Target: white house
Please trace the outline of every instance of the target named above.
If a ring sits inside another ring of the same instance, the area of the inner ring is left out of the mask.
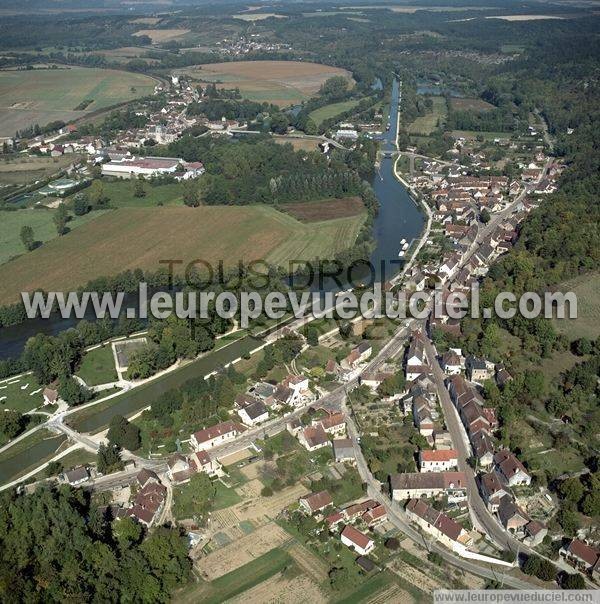
[[[455,501],[462,499],[466,496],[466,490],[467,482],[465,472],[427,472],[423,473],[403,473],[390,476],[390,482],[393,501],[401,501],[406,499],[424,497],[434,497],[444,494],[449,496]]]
[[[191,434],[190,442],[192,446],[196,451],[209,449],[233,440],[246,429],[235,421],[229,420]]]
[[[340,535],[342,543],[353,550],[360,555],[367,555],[375,548],[375,544],[373,540],[359,531],[351,525],[346,525]]]
[[[456,450],[452,449],[448,449],[446,450],[422,450],[419,454],[419,460],[420,472],[442,472],[451,470],[458,467],[458,455]]]
[[[526,469],[513,453],[506,449],[503,449],[496,452],[494,456],[494,468],[500,479],[502,481],[509,486],[529,485],[532,480]]]
[[[268,419],[269,415],[266,405],[261,400],[257,400],[245,406],[238,410],[238,414],[243,423],[248,426],[254,426]]]

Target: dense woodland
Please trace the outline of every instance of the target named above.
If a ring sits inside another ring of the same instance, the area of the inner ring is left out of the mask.
[[[18,495],[11,491],[2,492],[0,507],[0,598],[4,602],[169,602],[175,588],[187,582],[191,569],[191,562],[187,555],[187,538],[179,529],[159,528],[146,537],[142,527],[129,518],[112,524],[107,516],[107,512],[90,501],[87,492],[63,486],[56,488],[41,488],[28,495]]]

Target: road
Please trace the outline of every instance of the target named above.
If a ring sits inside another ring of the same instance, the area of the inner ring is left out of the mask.
[[[455,554],[450,550],[439,544],[433,539],[427,540],[421,532],[414,528],[403,509],[398,504],[382,493],[380,482],[374,478],[369,469],[359,444],[359,432],[344,402],[343,409],[345,411],[348,434],[352,441],[357,464],[357,469],[362,479],[367,485],[367,494],[385,507],[389,520],[415,543],[423,547],[428,551],[438,553],[446,562],[465,571],[482,577],[500,582],[507,586],[517,589],[533,589],[533,585],[527,582],[506,574],[501,567],[496,567],[492,565],[485,565],[481,562],[476,563]]]

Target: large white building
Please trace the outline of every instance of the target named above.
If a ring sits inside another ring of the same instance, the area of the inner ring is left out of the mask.
[[[242,425],[234,421],[229,420],[199,431],[191,435],[190,442],[193,448],[197,451],[210,449],[211,448],[233,440],[246,429]]]
[[[110,161],[102,165],[102,174],[105,176],[111,176],[121,178],[131,178],[141,176],[148,177],[166,174],[176,175],[180,174],[183,179],[200,176],[205,171],[203,165],[199,162],[195,162],[189,163],[180,158],[158,157],[138,157],[125,155],[125,156]]]

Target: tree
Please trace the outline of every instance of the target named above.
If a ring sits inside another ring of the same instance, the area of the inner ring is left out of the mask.
[[[312,346],[317,346],[319,343],[319,332],[314,326],[308,325],[305,330],[304,334],[306,338],[308,344]]]
[[[576,590],[583,590],[586,586],[585,581],[582,575],[578,573],[574,574],[567,574],[562,581],[561,586],[563,589]]]
[[[87,190],[87,196],[88,200],[92,207],[96,208],[101,207],[106,205],[108,201],[108,197],[106,195],[104,190],[104,186],[101,180],[95,179]]]
[[[144,185],[144,183],[142,179],[138,178],[139,179],[135,179],[134,183],[133,192],[134,197],[138,198],[142,198],[146,196],[146,191]]]
[[[487,224],[491,220],[491,216],[489,211],[485,208],[481,211],[480,215],[480,219],[483,224]]]
[[[347,567],[335,567],[330,570],[328,574],[331,588],[335,591],[339,591],[347,589],[348,585],[349,577],[349,572]]]
[[[579,478],[573,477],[565,480],[559,485],[558,491],[562,498],[574,503],[576,503],[580,501],[584,494],[584,488]]]
[[[110,420],[107,436],[109,443],[117,445],[118,447],[133,451],[137,450],[141,445],[140,429],[136,425],[131,423],[124,417],[120,415],[116,415]]]
[[[540,568],[540,564],[542,560],[538,556],[530,555],[525,562],[522,569],[524,573],[530,576],[537,576]]]
[[[4,409],[0,414],[0,432],[4,435],[5,439],[9,440],[19,435],[24,429],[26,425],[25,417],[18,412],[10,409]]]
[[[199,207],[201,198],[200,195],[199,184],[196,179],[190,179],[185,181],[183,187],[183,200],[185,204],[190,207]]]
[[[30,225],[25,225],[21,227],[20,236],[21,240],[27,251],[33,250],[35,246],[34,233],[33,229]]]
[[[92,392],[87,388],[78,382],[75,378],[69,376],[65,376],[60,379],[58,390],[60,397],[70,406],[76,406],[88,401],[92,396]]]
[[[66,206],[62,202],[58,207],[54,214],[53,219],[58,235],[61,236],[68,232],[67,223],[69,219],[69,215]]]
[[[600,516],[600,491],[596,490],[595,491],[589,492],[583,499],[581,507],[582,512],[588,516]]]
[[[100,444],[97,455],[97,469],[100,474],[108,474],[122,469],[123,465],[121,458],[120,448],[116,445],[108,443],[110,444]]]
[[[206,473],[198,473],[193,475],[187,488],[190,494],[195,513],[200,517],[205,517],[212,508],[216,492],[215,486]]]
[[[46,468],[44,472],[45,476],[50,477],[56,476],[63,471],[63,464],[59,461],[51,461]]]
[[[73,207],[74,214],[77,216],[81,216],[84,215],[90,211],[90,202],[87,196],[83,193],[77,193],[74,198]]]

